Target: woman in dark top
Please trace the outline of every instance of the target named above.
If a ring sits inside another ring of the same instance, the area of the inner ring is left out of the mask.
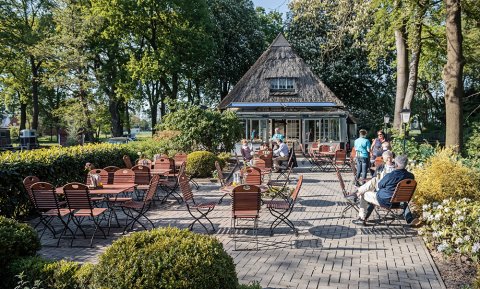
[[[381,157],[383,153],[382,144],[382,143],[386,142],[384,131],[380,130],[377,132],[377,138],[372,140],[372,145],[370,150],[372,153],[372,158],[373,160],[378,157]]]

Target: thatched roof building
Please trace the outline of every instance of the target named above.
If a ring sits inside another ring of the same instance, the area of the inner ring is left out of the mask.
[[[265,141],[272,135],[274,128],[279,127],[290,141],[295,141],[306,143],[321,141],[344,143],[348,140],[347,123],[354,124],[353,118],[350,117],[342,102],[311,70],[302,58],[298,56],[294,50],[282,34],[279,34],[273,42],[235,86],[219,105],[219,109],[233,109],[245,121],[245,138]]]

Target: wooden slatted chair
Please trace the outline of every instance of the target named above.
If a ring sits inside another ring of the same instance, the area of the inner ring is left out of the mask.
[[[220,192],[223,194],[218,203],[222,203],[223,199],[225,196],[230,194],[230,190],[224,188],[231,185],[231,182],[228,182],[226,178],[224,177],[222,168],[221,167],[218,161],[215,161],[215,166],[217,174],[217,179],[219,180],[220,186]]]
[[[123,157],[123,161],[125,165],[126,168],[131,169],[133,167],[130,157],[128,155],[124,155]]]
[[[162,179],[159,184],[159,188],[167,194],[162,198],[161,202],[163,203],[167,201],[168,197],[173,196],[180,205],[181,201],[181,197],[176,191],[178,187],[178,180],[176,172],[175,163],[173,159],[166,157],[161,157],[155,160],[155,169],[170,170],[170,172],[164,174],[166,177],[166,179]]]
[[[45,182],[35,182],[30,188],[34,202],[35,210],[39,213],[40,217],[39,223],[44,224],[44,229],[41,231],[40,240],[47,229],[51,232],[54,238],[56,238],[56,232],[51,223],[54,219],[59,219],[63,225],[63,229],[59,237],[58,236],[57,247],[58,247],[61,239],[65,234],[68,229],[74,239],[74,232],[67,226],[70,219],[71,210],[66,208],[61,208],[61,203],[58,199],[54,186]],[[67,223],[63,218],[67,216],[68,218]]]
[[[256,159],[254,159],[254,166],[260,169],[261,170],[262,180],[266,179],[265,178],[265,176],[268,176],[271,180],[272,170],[271,168],[267,168],[266,165],[265,160],[258,158]]]
[[[348,210],[353,209],[357,211],[359,210],[358,205],[355,201],[350,198],[346,198],[349,194],[350,193],[346,190],[346,186],[342,176],[338,167],[335,167],[336,171],[336,173],[340,186],[343,198],[346,203],[346,207],[342,210],[342,214],[341,218],[345,218],[345,214]]]
[[[174,155],[175,166],[178,168],[180,168],[182,164],[186,162],[187,160],[188,155],[185,153],[178,153]]]
[[[93,240],[98,229],[100,230],[106,240],[106,235],[100,224],[101,222],[100,217],[104,218],[108,208],[95,208],[91,199],[88,186],[80,183],[69,183],[63,187],[64,194],[67,201],[67,205],[69,210],[73,211],[71,219],[76,227],[75,233],[79,228],[86,240],[87,237],[85,231],[81,226],[85,224],[84,220],[88,218],[92,220],[95,226],[95,228],[90,241],[90,246],[92,248]],[[73,237],[71,241],[71,246],[73,246]]]
[[[264,203],[274,218],[275,218],[270,227],[270,235],[273,236],[274,230],[279,224],[284,223],[291,228],[296,236],[298,236],[298,231],[295,227],[292,221],[288,218],[292,212],[298,196],[300,190],[303,183],[303,175],[300,175],[295,189],[292,195],[287,197],[286,199],[278,200],[273,200],[275,199],[264,201]]]
[[[99,175],[102,183],[107,184],[108,184],[109,174],[108,172],[103,169],[94,169],[90,171],[89,171],[87,175],[86,182],[84,182],[88,185],[91,185],[91,182],[90,175],[95,174]]]
[[[103,169],[108,172],[108,179],[107,184],[113,184],[114,180],[114,173],[119,170],[120,170],[120,168],[115,166],[108,166]]]
[[[142,158],[144,159],[139,159],[136,161],[136,165],[141,165],[146,166],[150,168],[152,168],[152,161],[149,159]]]
[[[350,168],[347,158],[347,154],[346,150],[342,149],[339,149],[335,151],[335,155],[333,161],[334,164],[336,168],[343,169]]]
[[[313,162],[310,155],[305,149],[304,145],[301,143],[299,143],[299,146],[302,154],[305,160],[307,160],[312,166],[313,164]],[[306,161],[302,160],[302,164]]]
[[[35,200],[32,193],[31,186],[36,183],[41,181],[40,180],[38,177],[34,176],[27,176],[23,181],[23,183],[25,190],[27,193],[29,198],[33,205],[35,205]],[[34,227],[38,226],[39,223]]]
[[[259,158],[265,161],[265,167],[268,168],[272,169],[273,167],[273,151],[270,149],[263,149],[265,150],[260,150],[258,154]]]
[[[233,228],[234,250],[236,250],[236,241],[237,243],[236,233],[238,220],[253,220],[253,233],[255,236],[256,244],[256,248],[258,251],[258,225],[259,213],[261,205],[261,198],[260,187],[253,185],[241,185],[234,188],[232,194],[232,206],[231,227],[231,231]]]
[[[401,225],[406,237],[406,231],[404,226],[402,225],[403,213],[405,209],[408,205],[412,198],[416,188],[417,182],[413,179],[404,179],[398,183],[394,192],[390,200],[391,206],[388,207],[378,206],[375,207],[378,215],[380,216],[380,220],[374,224],[373,229],[377,225],[382,222],[386,225],[388,229],[391,224],[396,221]],[[380,211],[384,211],[383,218],[379,213]],[[390,219],[388,218],[392,218],[390,222],[386,222]]]
[[[150,209],[157,189],[160,181],[160,175],[153,175],[150,181],[148,190],[144,196],[143,201],[133,201],[133,200],[122,203],[120,206],[125,214],[130,220],[126,225],[123,232],[125,234],[129,226],[132,231],[136,222],[146,230],[147,230],[146,226],[139,221],[142,217],[146,219],[151,225],[153,229],[155,226],[151,220],[145,215]]]
[[[183,199],[187,207],[188,212],[195,220],[188,226],[189,230],[193,230],[193,226],[198,222],[206,231],[208,234],[215,232],[215,228],[213,224],[209,218],[208,219],[208,214],[213,211],[215,207],[218,202],[203,202],[201,203],[196,201],[190,186],[188,178],[185,174],[180,174],[178,180]],[[200,220],[204,219],[210,223],[212,229],[210,232],[202,221]]]
[[[134,182],[137,186],[136,187],[137,191],[144,191],[148,189],[150,183],[151,177],[150,169],[148,166],[140,165],[134,165],[136,166],[132,167],[132,171],[134,172]]]
[[[256,185],[258,186],[262,184],[262,174],[261,169],[260,169],[256,167],[246,167],[243,174],[243,181],[245,184],[252,185]]]

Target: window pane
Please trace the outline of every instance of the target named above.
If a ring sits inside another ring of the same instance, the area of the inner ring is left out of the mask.
[[[288,78],[287,81],[287,89],[293,89],[293,80],[292,78]]]

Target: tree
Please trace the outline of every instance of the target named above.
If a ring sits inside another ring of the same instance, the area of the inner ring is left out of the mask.
[[[461,150],[463,133],[462,102],[464,92],[463,87],[463,70],[464,62],[462,44],[461,17],[461,9],[460,0],[445,0],[446,12],[446,27],[447,49],[447,62],[443,71],[443,76],[445,83],[445,100],[447,120],[446,123],[446,146],[451,145],[456,146],[456,150]]]

